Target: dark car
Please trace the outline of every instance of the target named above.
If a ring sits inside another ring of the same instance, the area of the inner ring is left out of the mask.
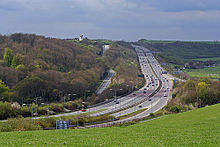
[[[145,90],[143,93],[147,93]]]
[[[140,105],[137,107],[142,108],[142,106]]]
[[[147,90],[145,87],[144,90]]]
[[[133,93],[134,96],[137,94]]]

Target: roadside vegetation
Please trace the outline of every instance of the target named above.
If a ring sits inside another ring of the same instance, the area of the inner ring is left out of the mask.
[[[15,118],[11,118],[6,121],[2,122],[0,122],[0,132],[22,131],[26,131],[45,130],[51,130],[56,129],[56,120],[69,120],[70,129],[74,129],[77,125],[80,126],[89,125],[111,121],[116,118],[109,115],[96,116],[94,117],[89,116],[89,113],[85,113],[83,114],[75,115],[59,117],[52,117],[36,119],[25,118],[21,117]]]
[[[119,119],[123,119],[131,117],[143,112],[147,110],[147,108],[142,108],[144,109],[141,109],[137,111],[124,115],[123,115],[117,118]]]

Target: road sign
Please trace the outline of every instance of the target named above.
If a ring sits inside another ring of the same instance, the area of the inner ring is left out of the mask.
[[[69,129],[69,120],[63,121],[65,120],[56,120],[56,129]]]

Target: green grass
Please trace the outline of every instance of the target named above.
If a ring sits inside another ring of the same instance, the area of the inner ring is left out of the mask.
[[[144,111],[148,109],[146,108],[142,108],[144,109],[141,109],[137,111],[124,115],[123,115],[117,118],[120,119],[124,119],[130,117],[131,117],[138,114],[143,112]]]
[[[196,58],[191,60],[204,61],[210,61],[208,60],[216,61],[220,61],[220,57],[216,57],[212,58]]]
[[[201,69],[185,69],[184,72],[188,72],[186,73],[193,77],[208,77],[213,79],[217,79],[220,78],[220,66],[216,66],[218,67],[213,67]]]
[[[79,147],[84,146],[135,146],[139,147],[142,146],[201,146],[207,147],[208,146],[220,146],[220,104],[216,104],[218,105],[211,106],[193,111],[189,111],[184,113],[169,115],[165,117],[159,118],[154,120],[125,127],[97,128],[89,129],[67,130],[38,131],[22,132],[18,132],[0,133],[0,142],[1,146],[75,146]]]
[[[174,43],[178,41],[179,40],[142,40],[146,43]],[[212,41],[181,41],[179,42],[188,43],[200,43],[215,44],[220,44],[220,42]]]

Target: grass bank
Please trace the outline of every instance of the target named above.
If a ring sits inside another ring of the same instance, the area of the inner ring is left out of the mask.
[[[220,146],[220,104],[215,105],[183,113],[170,115],[150,121],[136,124],[131,126],[103,128],[84,129],[74,130],[64,130],[40,131],[16,132],[0,133],[1,138],[0,143],[3,146]]]

